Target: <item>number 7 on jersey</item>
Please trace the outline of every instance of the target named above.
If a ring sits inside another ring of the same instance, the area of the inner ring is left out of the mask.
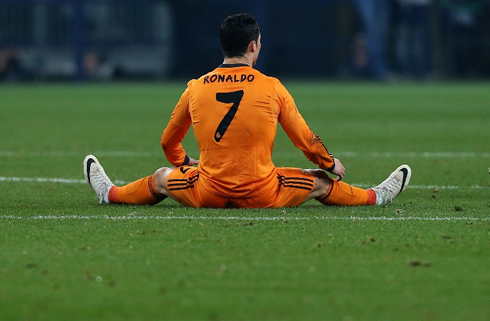
[[[216,101],[227,104],[233,103],[231,107],[221,121],[217,128],[214,136],[216,143],[220,141],[231,123],[236,113],[244,93],[245,92],[242,90],[230,92],[222,93],[216,93]]]

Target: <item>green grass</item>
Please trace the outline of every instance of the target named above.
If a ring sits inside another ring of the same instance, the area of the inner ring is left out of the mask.
[[[243,210],[187,209],[168,199],[157,206],[99,206],[90,188],[83,183],[82,160],[87,153],[96,154],[113,180],[131,181],[147,175],[167,163],[159,145],[160,135],[186,83],[136,84],[22,85],[0,86],[0,320],[436,320],[490,320],[490,93],[488,83],[370,84],[285,81],[306,121],[347,168],[346,182],[365,187],[379,183],[399,164],[408,162],[413,171],[410,187],[388,207],[325,207],[314,201],[293,209]],[[313,167],[279,129],[273,157],[277,166]],[[199,157],[191,130],[184,142],[189,155]]]

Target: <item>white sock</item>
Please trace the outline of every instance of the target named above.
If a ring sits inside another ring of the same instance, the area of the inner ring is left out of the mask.
[[[107,190],[104,195],[104,202],[109,204],[110,203],[109,198],[109,192],[112,187],[108,189]]]

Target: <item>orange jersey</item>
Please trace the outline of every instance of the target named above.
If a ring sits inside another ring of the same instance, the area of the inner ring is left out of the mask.
[[[277,185],[277,170],[271,159],[278,121],[296,147],[303,151],[306,157],[322,169],[331,170],[334,165],[333,159],[318,136],[312,132],[298,111],[292,97],[283,85],[275,78],[266,76],[251,67],[240,64],[223,65],[196,80],[191,80],[175,108],[168,124],[162,135],[161,144],[168,160],[175,166],[183,165],[187,157],[181,143],[191,124],[200,150],[198,170],[203,185],[211,192],[223,197],[246,198],[256,197],[272,187],[271,183]]]

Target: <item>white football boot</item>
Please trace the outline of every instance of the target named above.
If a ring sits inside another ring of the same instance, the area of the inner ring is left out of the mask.
[[[411,168],[407,165],[401,165],[393,172],[391,174],[387,179],[377,186],[372,188],[376,194],[376,205],[387,205],[405,189],[409,183],[411,176]]]
[[[83,164],[85,178],[88,184],[92,187],[99,202],[101,205],[104,201],[108,203],[108,193],[110,189],[114,185],[106,174],[103,168],[96,157],[92,155],[89,155],[85,157]]]

